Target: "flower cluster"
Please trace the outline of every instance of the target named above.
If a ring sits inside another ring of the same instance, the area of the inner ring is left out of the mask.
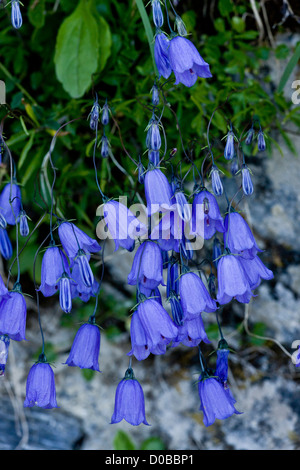
[[[194,44],[186,38],[187,31],[180,17],[175,13],[176,34],[171,28],[169,35],[162,31],[164,15],[160,0],[151,0],[153,22],[156,28],[154,54],[158,74],[151,90],[151,113],[146,127],[145,146],[146,161],[130,159],[136,164],[138,180],[145,202],[137,211],[128,207],[122,201],[104,196],[98,178],[96,156],[99,146],[101,159],[113,157],[105,130],[113,114],[107,102],[101,107],[96,96],[88,117],[89,127],[93,134],[95,177],[101,200],[101,230],[115,242],[115,252],[121,249],[132,254],[132,264],[127,274],[127,284],[135,287],[136,304],[132,311],[130,322],[130,345],[127,353],[129,365],[116,390],[114,411],[110,423],[117,423],[124,419],[132,425],[148,424],[145,415],[145,403],[142,387],[135,377],[132,365],[133,359],[144,361],[151,355],[163,355],[177,347],[197,348],[201,368],[198,384],[200,406],[205,426],[240,413],[228,384],[228,361],[230,349],[223,335],[219,317],[225,305],[234,302],[249,304],[262,280],[272,280],[273,274],[260,258],[261,250],[242,212],[238,210],[234,197],[229,201],[208,137],[208,154],[203,158],[201,171],[186,153],[186,160],[190,162],[190,170],[183,176],[181,172],[181,163],[172,164],[178,149],[170,150],[170,158],[166,160],[167,136],[162,122],[163,114],[159,109],[161,95],[165,99],[161,79],[169,80],[174,72],[175,83],[190,87],[196,84],[197,78],[212,78],[209,64],[202,58]],[[40,285],[35,284],[42,341],[42,352],[27,376],[25,407],[57,408],[54,373],[44,351],[45,346],[39,307],[39,294],[47,298],[57,295],[61,311],[70,315],[75,297],[85,302],[95,298],[95,310],[78,329],[64,365],[100,372],[99,359],[101,338],[96,316],[103,272],[99,279],[92,268],[92,260],[96,253],[103,253],[105,247],[68,219],[53,213],[54,184],[52,184],[49,233],[36,254],[43,248]],[[26,340],[26,302],[20,282],[20,268],[12,291],[8,289],[0,277],[0,375],[4,375],[10,341]],[[16,226],[18,235],[29,237],[28,218],[23,208],[20,188],[13,174],[10,181],[5,185],[0,195],[0,252],[6,260],[11,258],[13,250],[7,231],[8,226]],[[224,149],[225,165],[229,163],[243,197],[250,197],[254,191],[250,170],[246,164],[241,140],[230,122]],[[215,318],[219,327],[220,339],[216,353],[216,362],[213,368],[207,366],[203,353],[203,344],[212,345],[206,328],[204,313]],[[12,0],[12,23],[16,29],[23,24],[18,0]],[[260,126],[257,134],[258,148],[262,152],[266,147],[264,134]],[[255,136],[254,121],[246,135],[245,144],[250,146]],[[56,172],[51,156],[57,133],[50,144],[49,160],[53,171]],[[201,258],[201,250],[204,246],[209,255]],[[98,140],[98,126],[101,121],[102,134]],[[203,169],[207,159],[210,160],[206,174]],[[186,182],[192,168],[193,181]],[[159,165],[163,160],[166,164],[167,172]],[[220,205],[226,196],[226,210]],[[0,150],[4,142],[0,134]]]

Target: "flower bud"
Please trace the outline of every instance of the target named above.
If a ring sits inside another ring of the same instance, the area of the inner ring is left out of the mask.
[[[260,151],[264,151],[266,148],[266,143],[265,141],[264,134],[261,129],[258,133],[258,137],[257,135],[258,141],[258,150]]]
[[[153,21],[155,25],[157,28],[161,28],[163,24],[164,21],[163,14],[160,2],[159,0],[152,0],[152,5]]]
[[[11,18],[12,26],[16,29],[17,29],[21,28],[22,24],[22,16],[19,3],[19,0],[12,0],[11,7]]]
[[[109,107],[107,103],[108,102],[106,102],[103,107],[102,110],[101,122],[103,125],[107,125],[109,122]]]
[[[215,166],[214,166],[211,172],[212,187],[213,191],[216,196],[221,196],[223,193],[223,186],[221,181],[219,169]]]
[[[20,214],[20,235],[23,237],[27,237],[29,233],[29,229],[27,216],[24,210],[22,210]]]
[[[179,15],[176,15],[175,22],[175,26],[177,29],[179,35],[182,36],[187,36],[188,34],[184,23],[182,19]]]
[[[63,274],[59,282],[59,297],[60,305],[62,309],[65,313],[70,313],[72,308],[72,307],[71,284],[70,279],[66,273],[63,273]]]
[[[242,186],[244,194],[248,196],[252,194],[254,189],[253,184],[251,178],[249,169],[245,166],[244,166],[242,170]]]

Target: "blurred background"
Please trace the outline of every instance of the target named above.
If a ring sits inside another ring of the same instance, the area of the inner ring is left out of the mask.
[[[126,284],[134,253],[114,250],[114,243],[108,243],[105,252],[104,276],[97,317],[101,330],[100,373],[64,366],[80,321],[86,321],[94,309],[94,298],[86,303],[76,299],[70,316],[61,311],[57,297],[40,298],[47,357],[54,366],[59,410],[23,409],[27,373],[41,350],[33,277],[33,263],[36,251],[49,231],[49,216],[45,216],[28,241],[20,240],[21,282],[28,306],[27,342],[11,342],[5,376],[0,378],[0,449],[5,450],[19,449],[48,450],[140,449],[201,450],[297,450],[300,446],[299,372],[291,360],[296,348],[294,341],[300,340],[300,243],[298,232],[300,217],[299,203],[300,95],[300,6],[297,0],[283,1],[177,0],[172,3],[186,25],[189,36],[211,68],[213,79],[199,81],[191,88],[175,86],[172,80],[163,87],[167,104],[163,116],[168,152],[178,149],[172,161],[185,172],[191,167],[185,153],[200,167],[204,161],[207,176],[211,164],[205,157],[207,127],[213,111],[217,108],[210,126],[210,139],[216,161],[223,174],[223,183],[229,198],[235,194],[240,176],[233,177],[223,154],[229,120],[240,134],[250,127],[253,116],[258,118],[267,137],[267,151],[258,153],[257,143],[244,148],[247,163],[252,172],[255,193],[242,201],[239,207],[250,226],[263,253],[261,259],[274,273],[274,279],[261,284],[249,308],[233,302],[225,306],[221,319],[226,339],[234,352],[230,356],[230,385],[237,402],[236,408],[243,413],[204,428],[196,383],[200,372],[197,348],[175,347],[162,356],[151,356],[144,362],[134,361],[134,372],[144,389],[148,426],[132,427],[124,422],[111,426],[115,390],[128,365],[130,310],[136,304],[135,291]],[[70,121],[58,135],[52,157],[57,172],[54,193],[56,213],[72,220],[89,235],[96,239],[97,208],[101,203],[95,179],[93,160],[94,133],[90,130],[88,118],[96,92],[101,106],[108,100],[113,115],[106,133],[110,143],[110,157],[102,160],[97,147],[97,168],[102,190],[110,197],[127,196],[130,204],[144,198],[142,185],[138,183],[136,167],[129,156],[146,164],[145,129],[151,117],[151,90],[155,78],[146,29],[135,1],[99,0],[30,0],[21,7],[23,25],[18,31],[12,28],[10,16],[11,6],[2,1],[0,7],[0,78],[6,85],[6,105],[0,106],[0,120],[5,140],[16,163],[17,180],[22,187],[23,205],[30,218],[31,232],[49,207],[53,175],[47,155],[53,137],[59,128]],[[205,345],[205,354],[214,365],[214,352],[219,338],[214,319],[205,313],[203,318],[211,345]],[[0,270],[3,280],[11,272],[11,287],[17,273],[15,254],[15,231],[13,227],[8,231],[14,250],[11,260],[0,258]],[[9,180],[9,166],[4,158],[0,168],[1,185]],[[102,259],[95,255],[92,264],[95,276],[101,278]],[[35,265],[36,281],[40,282],[41,254]],[[154,34],[151,5],[144,2]],[[186,180],[188,192],[192,190],[191,174]],[[208,244],[199,255],[204,257],[212,246]],[[222,199],[219,206],[225,211],[227,201]],[[169,8],[171,23],[175,17]]]

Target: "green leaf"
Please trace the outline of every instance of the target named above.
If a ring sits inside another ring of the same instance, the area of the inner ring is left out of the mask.
[[[57,78],[61,82],[64,89],[68,92],[71,97],[76,98],[82,97],[91,84],[92,80],[92,74],[96,72],[98,64],[99,50],[99,32],[98,23],[92,12],[94,0],[81,0],[74,12],[64,20],[59,29],[56,44],[55,55],[54,59]]]
[[[135,446],[130,437],[130,436],[123,431],[119,430],[116,434],[113,442],[115,451],[116,450],[135,450]]]
[[[232,25],[233,29],[239,33],[243,33],[245,30],[246,25],[244,20],[240,17],[234,16],[232,19]]]
[[[154,437],[150,438],[149,438],[142,442],[141,446],[141,450],[165,450],[165,446],[161,439]]]
[[[98,70],[99,72],[103,70],[109,57],[111,53],[112,43],[112,38],[110,28],[108,24],[105,20],[105,19],[100,16],[98,17],[99,31],[99,66]]]
[[[34,27],[39,28],[43,27],[45,22],[45,0],[31,0],[28,10],[28,17],[30,22]]]
[[[294,52],[286,68],[285,69],[280,81],[278,88],[278,93],[282,92],[292,72],[296,66],[300,57],[300,43],[298,43]]]

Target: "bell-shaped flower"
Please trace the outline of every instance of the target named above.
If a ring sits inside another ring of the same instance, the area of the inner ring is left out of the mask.
[[[168,51],[168,57],[171,68],[175,75],[176,79],[175,84],[181,83],[188,87],[193,86],[197,80],[198,77],[207,78],[212,77],[209,66],[200,55],[197,49],[191,41],[181,36],[177,36],[170,40]]]
[[[145,177],[144,183],[145,187],[145,194],[147,205],[148,215],[150,216],[155,213],[160,211],[163,212],[170,210],[172,205],[171,198],[172,200],[172,192],[170,184],[167,178],[164,174],[160,169],[154,168],[156,169],[151,169],[146,172]]]
[[[229,303],[233,298],[242,303],[249,303],[251,298],[253,295],[248,279],[240,262],[239,255],[229,254],[224,254],[219,261],[217,271],[218,285],[217,302],[222,305]]]
[[[215,378],[211,376],[205,377],[199,376],[198,388],[199,396],[201,404],[200,409],[203,413],[203,422],[207,427],[213,424],[216,419],[226,419],[234,414],[240,414],[233,405],[233,401],[229,393],[225,390],[223,385]]]
[[[41,291],[44,296],[47,297],[54,295],[59,289],[59,281],[63,273],[66,272],[70,275],[69,265],[66,257],[62,250],[56,246],[49,246],[46,250],[43,256],[41,270],[41,284],[38,290]]]
[[[215,196],[205,189],[203,189],[195,194],[192,207],[192,218],[191,229],[190,233],[197,235],[207,240],[211,238],[217,232],[225,232],[223,217],[221,216],[219,207],[217,202]]]
[[[137,360],[145,360],[151,353],[155,355],[165,354],[167,345],[177,337],[177,328],[167,312],[159,303],[152,299],[146,299],[140,303],[132,316],[130,328],[131,340],[132,348],[128,355],[134,355]]]
[[[0,304],[0,334],[7,335],[11,340],[19,341],[26,340],[25,335],[26,326],[27,310],[26,302],[20,287],[16,288],[15,286],[16,290],[9,291],[9,295],[2,297]]]
[[[252,259],[246,259],[242,257],[239,257],[239,261],[243,268],[250,285],[251,290],[256,289],[260,284],[262,279],[267,280],[271,280],[274,276],[272,271],[266,267],[259,257],[257,255]]]
[[[193,319],[184,321],[183,325],[178,327],[178,334],[177,338],[173,341],[172,346],[173,347],[177,346],[177,344],[182,344],[188,347],[195,347],[199,345],[202,341],[205,343],[210,344],[210,340],[208,338],[206,333],[201,315]]]
[[[99,252],[101,249],[101,247],[97,241],[93,239],[71,222],[65,221],[59,224],[58,230],[58,234],[62,245],[68,257],[73,261],[77,254],[79,249],[83,249],[86,254],[91,253]]]
[[[8,355],[10,340],[9,336],[7,335],[0,335],[0,377],[5,375],[5,371]]]
[[[174,192],[173,203],[175,206],[177,210],[177,212],[180,218],[185,222],[189,222],[191,218],[191,207],[189,203],[187,201],[185,194],[180,190]]]
[[[67,359],[65,364],[69,366],[76,367],[83,369],[91,369],[100,372],[99,365],[100,339],[100,329],[91,318],[89,322],[82,325],[77,332],[72,345],[70,353]]]
[[[132,369],[128,368],[123,379],[119,383],[116,390],[115,399],[114,412],[111,419],[111,424],[119,423],[123,419],[133,426],[137,426],[141,424],[149,425],[145,416],[145,407],[144,396],[142,388],[138,381],[136,380]]]
[[[49,363],[47,363],[45,358],[41,357],[40,355],[40,362],[35,363],[31,368],[28,375],[26,385],[26,397],[24,403],[24,407],[31,407],[35,406],[46,409],[58,408],[56,397],[55,380],[54,373]]]
[[[3,258],[7,260],[10,259],[13,253],[13,248],[10,239],[6,230],[2,228],[0,228],[0,252]]]
[[[249,226],[242,216],[237,212],[231,212],[225,216],[224,224],[225,228],[224,236],[224,246],[228,248],[232,253],[238,254],[245,258],[251,259],[255,257],[257,253],[262,251],[258,246],[255,239],[253,234]]]
[[[168,211],[164,214],[156,225],[152,229],[150,237],[152,241],[156,241],[162,250],[166,251],[170,251],[172,250],[178,253],[180,250],[180,242],[182,238],[185,224],[179,216],[174,204],[169,212]]]
[[[159,78],[162,76],[166,79],[168,79],[172,72],[172,68],[171,68],[168,54],[168,50],[170,42],[166,35],[160,31],[155,37],[154,50],[154,56],[156,65],[158,70]]]
[[[189,320],[193,319],[198,316],[203,312],[207,312],[208,313],[216,311],[217,307],[215,300],[211,298],[207,289],[203,282],[197,274],[193,272],[187,272],[182,274],[179,281],[179,286],[180,298],[185,320]]]
[[[14,183],[7,183],[4,187],[0,195],[0,210],[1,214],[9,225],[15,225],[17,222],[20,214],[21,208],[21,191],[19,185],[13,182]]]
[[[163,275],[163,264],[161,250],[157,243],[147,240],[146,239],[138,248],[135,254],[131,271],[128,276],[128,285],[138,285],[140,284],[149,289],[155,289],[160,284],[164,284]]]
[[[118,250],[119,246],[129,251],[134,249],[136,238],[141,237],[147,232],[147,227],[135,217],[133,213],[123,204],[113,200],[111,200],[104,203],[103,210],[104,219],[110,234],[115,243],[115,251]]]

